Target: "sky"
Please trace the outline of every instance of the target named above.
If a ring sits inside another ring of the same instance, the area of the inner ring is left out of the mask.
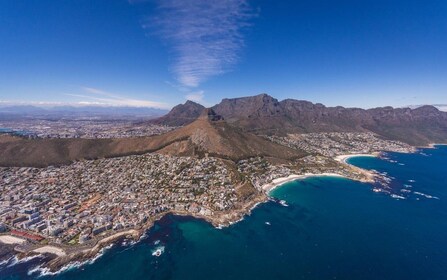
[[[0,104],[142,106],[168,109],[189,99],[210,107],[223,99],[267,93],[280,100],[290,98],[322,103],[328,106],[337,106],[369,108],[389,105],[397,107],[422,104],[447,104],[447,1],[443,0],[385,0],[304,0],[284,1],[262,0],[95,0],[58,1],[52,0],[1,0],[0,5]]]

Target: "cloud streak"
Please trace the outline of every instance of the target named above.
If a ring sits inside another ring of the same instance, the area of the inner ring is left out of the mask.
[[[143,28],[157,28],[157,32],[165,42],[171,45],[174,59],[172,70],[181,85],[191,88],[196,87],[209,78],[229,71],[239,61],[239,51],[245,45],[242,30],[249,25],[249,20],[255,15],[246,0],[158,0],[158,15],[144,22]]]
[[[82,87],[82,90],[87,94],[65,94],[68,96],[76,97],[86,99],[88,100],[80,103],[89,104],[100,104],[110,106],[118,106],[141,107],[146,107],[166,109],[170,107],[164,103],[145,100],[134,99],[125,97],[104,91],[99,89],[88,87]]]
[[[81,93],[63,93],[64,96],[69,96],[81,100],[73,101],[31,101],[9,100],[4,100],[0,99],[0,106],[28,105],[45,107],[58,106],[73,106],[77,107],[86,106],[120,107],[144,107],[160,109],[170,109],[171,106],[165,103],[138,99],[134,99],[111,93],[99,89],[88,87],[81,87]]]
[[[185,97],[188,101],[189,100],[200,103],[203,102],[204,95],[204,91],[199,91],[195,92],[192,92],[186,95]]]

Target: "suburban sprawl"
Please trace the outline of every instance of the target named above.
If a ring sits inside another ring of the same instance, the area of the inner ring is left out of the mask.
[[[375,181],[381,175],[370,171],[362,170],[336,158],[341,155],[378,153],[382,151],[413,152],[414,148],[401,142],[384,140],[371,133],[313,133],[309,134],[291,134],[284,137],[263,136],[273,142],[294,149],[305,150],[307,154],[292,161],[281,161],[261,156],[234,161],[205,155],[198,157],[165,155],[156,153],[90,160],[82,160],[66,165],[41,168],[21,167],[5,167],[0,169],[0,241],[17,244],[15,250],[26,254],[41,252],[51,253],[68,259],[55,265],[54,269],[74,259],[82,259],[79,254],[91,248],[99,248],[114,240],[116,236],[139,236],[157,220],[166,214],[189,215],[208,220],[216,226],[228,225],[240,219],[258,203],[268,199],[268,193],[278,180],[291,179],[314,174],[332,174],[363,181]],[[95,137],[118,137],[117,132],[113,130],[108,134],[94,134],[91,125],[89,134]],[[44,137],[52,137],[53,133],[49,129]],[[67,258],[70,253],[77,258]]]
[[[29,138],[84,138],[89,139],[112,138],[143,137],[143,136],[160,135],[176,128],[163,125],[148,124],[142,120],[140,121],[126,120],[82,119],[73,119],[69,120],[61,119],[54,120],[42,119],[14,119],[12,120],[0,120],[0,132],[18,135]]]

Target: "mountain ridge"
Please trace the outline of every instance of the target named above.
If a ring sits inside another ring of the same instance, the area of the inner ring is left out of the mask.
[[[412,109],[406,108],[381,107],[369,109],[337,107],[327,107],[322,104],[302,100],[288,99],[280,101],[266,94],[228,99],[224,99],[219,103],[211,107],[217,114],[222,116],[229,124],[247,131],[262,134],[284,135],[290,133],[339,132],[373,132],[387,139],[402,141],[412,145],[426,145],[433,142],[447,142],[447,112],[439,111],[435,106],[427,105]],[[170,113],[170,122],[175,121],[175,115]],[[183,121],[189,118],[182,114]],[[182,110],[181,106],[176,109]]]

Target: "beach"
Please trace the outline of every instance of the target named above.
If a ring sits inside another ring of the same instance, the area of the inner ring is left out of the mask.
[[[304,179],[311,177],[329,176],[334,177],[344,177],[344,176],[334,173],[328,173],[312,174],[308,173],[310,174],[297,175],[297,174],[290,175],[287,177],[283,177],[275,179],[270,183],[266,184],[261,187],[264,192],[269,193],[272,191],[276,188],[282,185],[292,181]]]
[[[375,154],[349,154],[347,155],[340,155],[335,157],[334,159],[339,162],[347,164],[347,160],[354,157],[376,157],[379,155]]]
[[[32,252],[37,253],[51,253],[57,257],[44,265],[50,272],[56,272],[70,264],[83,262],[97,257],[101,249],[127,236],[132,236],[136,241],[146,229],[153,227],[154,221],[168,213],[164,213],[150,220],[147,225],[138,230],[134,229],[127,230],[110,235],[98,240],[96,244],[89,248],[60,248],[57,246],[48,245],[38,248],[34,247]],[[204,216],[197,213],[190,213],[186,211],[171,211],[170,213],[177,215],[191,216],[208,221],[217,228],[225,227],[235,223],[241,220],[260,204],[268,200],[268,197],[274,189],[287,183],[293,181],[305,179],[311,177],[347,177],[340,174],[327,172],[315,173],[293,174],[286,177],[282,177],[274,179],[269,183],[265,184],[261,188],[263,192],[248,202],[241,206],[239,210],[231,212],[224,212],[215,216]],[[0,236],[0,242],[8,244],[21,244],[27,240],[7,235]],[[343,155],[336,158],[337,161],[345,163],[348,158],[359,156],[377,156],[369,154],[352,154],[350,155]],[[360,170],[358,172],[368,172],[359,168],[353,167]]]

